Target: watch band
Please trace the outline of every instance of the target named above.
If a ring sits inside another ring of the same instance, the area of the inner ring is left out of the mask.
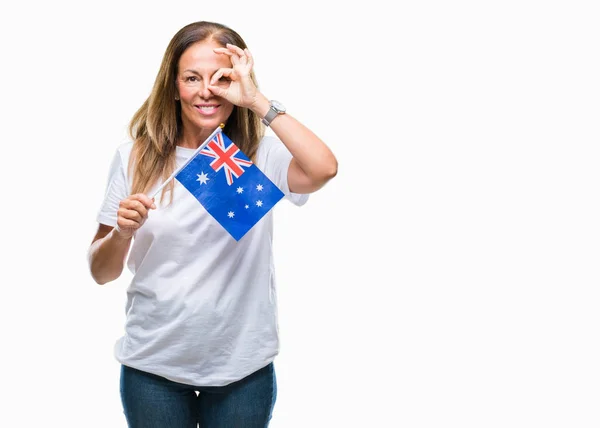
[[[271,106],[264,118],[261,119],[263,124],[266,126],[270,126],[270,124],[274,118],[278,115],[278,113],[274,108],[272,105]]]
[[[284,105],[280,102],[276,100],[270,100],[270,107],[264,118],[261,119],[263,124],[266,126],[270,126],[271,122],[279,115],[286,113],[286,109]]]

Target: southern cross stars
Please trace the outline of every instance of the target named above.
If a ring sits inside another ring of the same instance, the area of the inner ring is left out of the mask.
[[[264,186],[262,184],[258,184],[257,186],[256,184],[256,190],[260,192],[264,190]],[[240,195],[244,192],[244,188],[240,186],[236,189],[236,193]],[[255,202],[255,206],[260,207],[264,206],[263,205],[263,201],[262,200],[258,200]],[[229,218],[233,218],[236,214],[232,211],[229,211],[227,215]],[[248,209],[251,207],[247,204],[245,204],[243,208]]]

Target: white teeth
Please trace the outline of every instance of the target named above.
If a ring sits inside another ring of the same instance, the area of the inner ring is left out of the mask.
[[[209,111],[209,110],[211,111],[215,109],[217,107],[211,106],[203,106],[199,107],[199,108],[204,111]]]

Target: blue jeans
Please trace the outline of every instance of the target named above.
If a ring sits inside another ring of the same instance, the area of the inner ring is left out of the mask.
[[[276,380],[273,362],[239,381],[221,387],[198,387],[170,381],[162,377],[122,365],[121,369],[120,390],[125,417],[130,428],[196,428],[198,423],[201,428],[267,428],[270,421],[277,394]]]

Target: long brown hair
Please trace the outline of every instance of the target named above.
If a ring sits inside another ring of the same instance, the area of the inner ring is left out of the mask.
[[[159,180],[164,181],[172,174],[176,167],[175,157],[177,141],[182,135],[181,105],[175,98],[177,94],[176,83],[179,59],[188,47],[198,42],[212,39],[224,47],[228,42],[244,49],[248,47],[239,34],[226,26],[215,22],[200,21],[186,25],[173,36],[164,54],[151,94],[134,115],[129,124],[129,133],[134,143],[128,170],[133,174],[132,193],[147,193]],[[223,131],[250,159],[254,160],[258,145],[264,133],[264,128],[258,116],[249,109],[235,106]],[[172,199],[174,183],[172,180],[162,191],[161,198],[169,191]],[[253,70],[250,78],[257,84]]]

